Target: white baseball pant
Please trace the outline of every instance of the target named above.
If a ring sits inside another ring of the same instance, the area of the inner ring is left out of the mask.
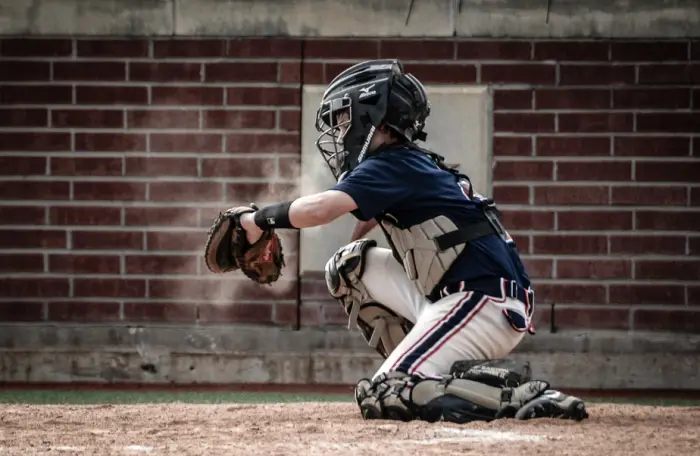
[[[432,303],[425,298],[408,278],[402,267],[393,256],[390,249],[375,247],[367,250],[365,269],[361,280],[371,298],[412,322],[414,327],[390,354],[373,377],[392,370],[400,370],[409,374],[418,374],[426,377],[447,374],[454,362],[460,360],[495,359],[505,357],[521,342],[526,330],[514,329],[504,315],[504,309],[508,309],[522,316],[529,323],[524,303],[514,298],[490,296],[468,290],[454,293]]]

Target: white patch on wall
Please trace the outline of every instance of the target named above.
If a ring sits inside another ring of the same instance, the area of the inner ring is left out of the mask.
[[[476,190],[485,195],[492,195],[491,182],[492,169],[491,164],[492,99],[490,90],[484,86],[425,85],[431,104],[431,114],[426,122],[427,142],[422,145],[444,156],[448,165],[459,165],[459,170],[469,176]],[[314,142],[319,134],[315,127],[315,116],[325,85],[305,85],[303,89],[302,110],[301,196],[325,191],[336,183]],[[301,230],[301,273],[308,271],[322,271],[328,259],[340,247],[348,243],[355,223],[355,218],[348,214],[325,226]],[[383,246],[387,245],[381,231],[377,227],[368,237],[375,239]]]

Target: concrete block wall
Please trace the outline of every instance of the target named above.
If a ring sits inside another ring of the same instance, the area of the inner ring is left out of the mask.
[[[1,40],[0,135],[1,162],[0,244],[2,269],[0,315],[3,321],[197,323],[251,323],[282,326],[344,324],[346,315],[328,299],[321,274],[312,274],[299,284],[296,277],[297,233],[289,232],[284,245],[289,259],[283,280],[271,288],[257,287],[240,277],[213,278],[200,260],[205,231],[218,210],[253,200],[263,204],[297,195],[300,134],[300,83],[321,84],[358,59],[399,56],[413,74],[430,84],[488,84],[494,89],[493,190],[536,284],[540,326],[550,323],[550,303],[556,303],[555,322],[558,328],[683,331],[700,333],[700,218],[700,138],[700,43],[687,40],[644,42],[589,40],[346,39],[8,38]],[[301,294],[300,322],[297,318],[297,292]]]

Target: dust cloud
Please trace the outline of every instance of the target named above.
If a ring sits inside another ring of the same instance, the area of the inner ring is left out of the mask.
[[[278,230],[286,263],[279,280],[271,285],[257,285],[239,271],[219,275],[208,271],[203,258],[203,252],[210,227],[219,213],[231,207],[255,203],[260,207],[323,191],[332,186],[335,182],[327,164],[315,149],[311,163],[304,163],[303,174],[300,153],[289,153],[276,149],[262,154],[275,159],[262,164],[255,179],[238,178],[226,181],[225,185],[234,184],[234,189],[239,183],[246,193],[239,198],[234,194],[224,195],[224,202],[203,202],[197,209],[197,229],[201,238],[200,245],[188,248],[191,258],[177,270],[169,269],[169,273],[183,278],[175,281],[169,292],[169,299],[228,307],[233,303],[255,302],[259,303],[296,302],[300,230]],[[190,221],[184,219],[190,215],[180,215],[180,211],[174,211],[168,224],[174,229],[188,225]],[[228,157],[242,157],[259,158],[257,154],[249,152],[223,154]],[[152,176],[151,183],[166,179]],[[200,177],[195,181],[204,183],[209,179]],[[200,153],[194,150],[186,153],[190,156]],[[190,273],[197,270],[197,278]],[[159,128],[150,123],[149,128]]]
[[[264,168],[262,177],[267,181],[264,189],[252,199],[259,207],[325,191],[335,183],[331,172],[322,157],[317,153],[312,161],[304,163],[303,170],[300,161],[285,160],[283,156],[277,155],[276,166],[271,166]],[[242,280],[227,280],[222,283],[222,301],[227,302],[234,300],[239,296],[252,293],[266,295],[273,299],[296,299],[295,290],[297,283],[299,246],[300,242],[300,230],[289,230],[281,229],[276,231],[281,238],[286,265],[279,280],[270,286],[258,285],[248,281],[241,272],[237,272],[233,274],[239,276]],[[250,287],[263,287],[263,289],[252,291]]]

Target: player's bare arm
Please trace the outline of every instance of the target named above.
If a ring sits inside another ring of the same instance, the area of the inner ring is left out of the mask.
[[[245,230],[248,242],[255,243],[263,233],[263,228],[271,227],[290,228],[308,228],[327,224],[344,215],[356,209],[357,205],[351,197],[345,193],[335,190],[328,190],[323,192],[299,198],[290,203],[281,203],[264,208],[254,213],[247,213],[242,215],[240,221]],[[287,222],[283,227],[275,223],[269,224],[270,218],[274,220],[283,220]]]
[[[352,233],[351,238],[351,242],[362,238],[367,235],[370,231],[376,227],[378,223],[376,219],[372,219],[368,221],[358,221],[355,226]]]

